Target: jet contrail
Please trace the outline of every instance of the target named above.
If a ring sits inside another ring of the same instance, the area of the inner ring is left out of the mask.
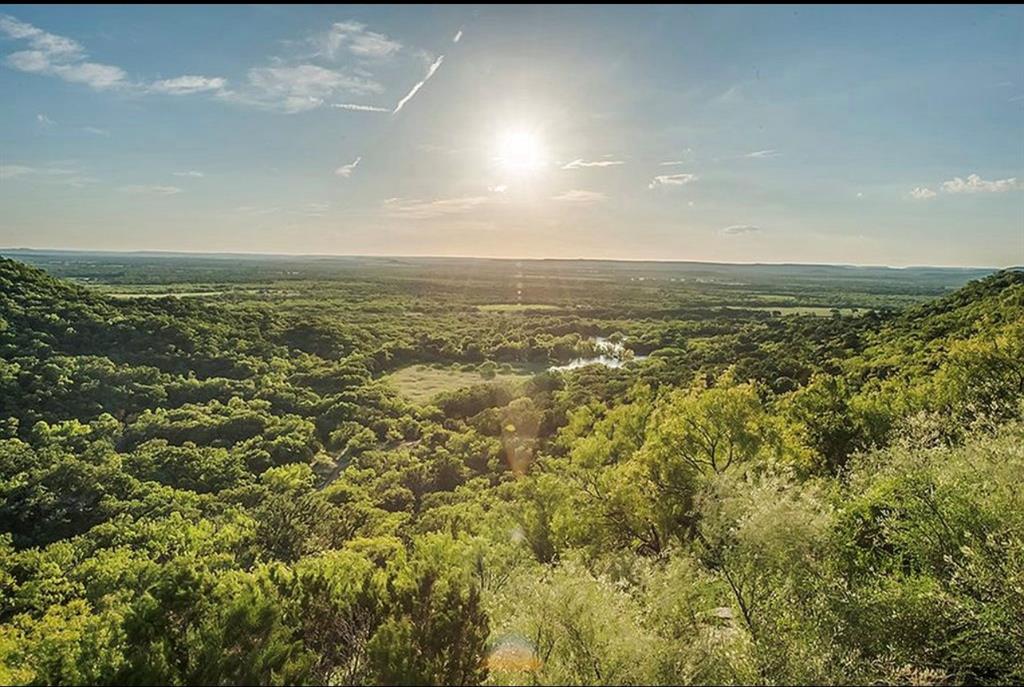
[[[335,108],[354,111],[375,112],[391,112],[388,108],[374,106],[346,103],[336,103],[331,105],[331,106]]]
[[[417,83],[404,98],[400,100],[392,112],[393,115],[398,113],[404,106],[432,76],[442,63],[444,56],[440,55],[430,66],[424,79]]]

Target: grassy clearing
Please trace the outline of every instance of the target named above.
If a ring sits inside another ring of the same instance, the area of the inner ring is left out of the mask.
[[[212,297],[222,295],[226,293],[238,293],[240,292],[218,291],[195,291],[191,292],[185,291],[163,291],[161,292],[131,293],[108,293],[107,295],[113,298],[130,299],[150,298],[173,297]]]
[[[463,370],[453,367],[436,368],[421,364],[409,366],[398,370],[383,378],[410,401],[423,404],[441,392],[451,391],[482,383],[495,382],[523,382],[538,370],[528,367],[519,367],[509,371],[497,371],[494,377],[488,379],[475,370]]]
[[[829,307],[811,306],[733,306],[738,308],[770,312],[778,311],[783,315],[802,315],[831,316],[833,308]],[[841,315],[845,316],[856,315],[864,309],[852,308],[838,308]]]
[[[476,309],[487,312],[522,312],[552,310],[560,310],[561,306],[549,304],[530,304],[508,303],[499,303],[495,304],[490,304],[478,305]]]

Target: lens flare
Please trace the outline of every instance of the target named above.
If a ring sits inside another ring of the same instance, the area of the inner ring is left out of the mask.
[[[536,672],[541,666],[541,662],[532,643],[520,635],[508,635],[498,640],[489,653],[485,661],[489,670],[499,672]]]

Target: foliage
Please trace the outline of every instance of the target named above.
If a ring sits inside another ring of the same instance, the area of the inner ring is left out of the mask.
[[[1024,273],[1004,271],[943,295],[936,276],[818,279],[793,267],[787,282],[770,271],[736,268],[750,283],[677,281],[667,266],[531,265],[522,280],[501,263],[457,273],[443,263],[265,266],[264,277],[244,259],[234,266],[142,257],[118,267],[106,260],[50,267],[107,282],[87,289],[7,259],[0,266],[0,682],[16,684],[475,684],[883,683],[1006,684],[1024,681],[1024,423]],[[595,336],[611,337],[637,356],[623,367],[544,371],[553,364],[595,353]],[[512,304],[516,282],[527,282],[532,306]],[[146,298],[107,298],[132,280]],[[199,299],[161,295],[198,287],[211,293]],[[835,309],[859,315],[771,314]]]

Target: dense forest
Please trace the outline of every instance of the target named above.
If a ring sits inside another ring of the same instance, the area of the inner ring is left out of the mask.
[[[1024,677],[1024,271],[957,275],[957,289],[924,272],[891,280],[869,271],[840,279],[806,270],[672,272],[672,268],[495,264],[256,265],[165,258],[74,260],[47,257],[40,268],[0,257],[0,684],[511,684],[760,683],[1013,684]],[[563,365],[604,352],[613,342],[616,364]],[[435,393],[412,395],[424,378],[438,385]]]

